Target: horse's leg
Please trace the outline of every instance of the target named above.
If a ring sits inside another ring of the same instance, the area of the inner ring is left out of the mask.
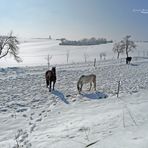
[[[48,89],[49,82],[46,78],[46,86]]]
[[[126,64],[128,64],[128,60],[126,58]]]
[[[51,93],[51,88],[52,82],[50,81],[49,93],[50,91]]]
[[[82,83],[79,84],[79,90],[78,88],[79,94],[80,94],[82,90]]]
[[[54,91],[55,82],[54,80],[53,83],[53,89]]]
[[[93,80],[94,88],[95,92],[96,90],[96,75]]]
[[[92,87],[92,83],[90,81],[90,86],[89,91],[90,91]]]
[[[96,81],[94,81],[94,89],[96,92]]]
[[[80,91],[81,93],[83,85],[83,84],[81,82]]]

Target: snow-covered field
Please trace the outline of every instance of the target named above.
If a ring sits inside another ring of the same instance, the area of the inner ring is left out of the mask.
[[[55,90],[50,93],[46,87],[45,82],[44,74],[47,68],[42,66],[38,67],[28,67],[1,68],[0,73],[0,148],[28,147],[39,148],[81,148],[87,147],[96,148],[148,148],[148,97],[147,99],[148,92],[148,60],[141,60],[133,61],[131,65],[126,65],[124,60],[123,62],[114,60],[105,60],[107,61],[98,62],[96,70],[93,66],[93,62],[85,63],[62,65],[57,66],[57,80]],[[85,86],[81,95],[77,93],[76,84],[79,77],[83,74],[89,74],[94,72],[97,76],[97,91],[87,91],[87,85]],[[116,98],[117,86],[119,79],[121,83],[119,98]]]
[[[50,49],[49,46],[49,41],[44,40],[40,42],[35,40],[26,43],[24,42],[20,45],[22,49],[20,53],[24,59],[24,65],[33,65],[33,61],[37,65],[46,65],[46,60],[42,58],[50,51],[50,55],[54,54],[51,64],[55,65],[60,63],[60,65],[56,65],[57,73],[57,80],[55,90],[50,93],[46,87],[44,76],[48,66],[21,67],[5,67],[10,61],[8,59],[0,62],[5,68],[0,68],[0,148],[16,148],[20,147],[29,148],[82,148],[88,147],[93,148],[148,148],[148,96],[148,58],[133,58],[131,65],[126,65],[124,59],[117,61],[112,57],[116,55],[111,54],[111,46],[107,45],[84,47],[57,46],[58,41],[50,41]],[[82,94],[78,94],[76,84],[80,76],[86,74],[90,74],[91,72],[97,75],[97,91],[88,91],[88,85],[84,86]],[[93,62],[84,63],[83,55],[87,50],[90,60],[96,57],[104,50],[111,58],[107,58],[107,60],[97,61],[97,65],[95,69],[93,66]],[[141,48],[141,52],[136,51],[135,55],[145,56],[142,51],[146,50],[146,45],[140,44],[138,49]],[[66,64],[66,53],[68,49],[70,52],[70,64]],[[119,97],[117,98],[118,81],[121,81]],[[36,62],[32,55],[37,55],[38,59]],[[54,58],[56,56],[64,54],[64,57]],[[29,56],[31,57],[29,62]]]
[[[93,61],[95,57],[98,60],[100,60],[100,53],[104,52],[106,55],[106,59],[116,59],[117,55],[113,53],[112,49],[113,47],[113,43],[101,45],[85,46],[60,46],[59,43],[60,41],[55,40],[43,39],[20,39],[20,43],[19,48],[20,46],[19,52],[19,56],[22,58],[23,62],[21,63],[17,63],[13,58],[13,57],[8,56],[0,60],[0,66],[3,67],[10,67],[15,66],[19,67],[24,66],[34,66],[38,65],[39,66],[43,65],[47,65],[47,57],[48,55],[52,56],[51,61],[50,59],[50,64],[54,65],[59,64],[67,64],[67,54],[69,54],[69,59],[68,63],[73,63],[84,62],[86,56],[87,61]],[[136,43],[137,47],[134,51],[129,54],[131,55],[129,56],[148,57],[148,43]],[[125,55],[121,55],[122,58],[125,58]]]

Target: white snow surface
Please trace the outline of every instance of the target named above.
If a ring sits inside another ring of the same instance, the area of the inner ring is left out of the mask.
[[[68,63],[74,63],[83,62],[85,61],[85,57],[87,58],[87,62],[90,61],[94,61],[94,57],[95,58],[100,61],[100,53],[104,52],[106,55],[105,59],[116,59],[117,55],[113,53],[112,49],[113,47],[113,43],[104,44],[100,45],[84,46],[61,46],[59,45],[60,41],[55,40],[43,39],[18,39],[20,40],[19,51],[19,55],[23,61],[24,62],[18,63],[16,62],[13,57],[8,55],[0,60],[0,66],[3,67],[11,67],[18,66],[16,67],[29,66],[36,66],[47,65],[47,57],[48,55],[52,57],[50,61],[50,64],[54,65],[59,64],[67,64],[67,54],[69,54],[69,59]],[[142,43],[136,42],[137,48],[130,53],[129,56],[139,57],[148,57],[148,52],[147,43]],[[125,58],[125,55],[120,55],[121,58]]]
[[[107,60],[97,62],[97,66],[95,69],[92,62],[84,63],[57,65],[57,81],[55,87],[55,91],[49,92],[46,86],[44,77],[47,67],[42,66],[30,67],[17,67],[1,68],[0,71],[0,148],[15,148],[19,147],[32,148],[83,148],[87,147],[94,148],[148,148],[148,66],[148,60],[146,59],[140,60],[133,60],[130,65],[126,65],[125,61]],[[76,86],[78,79],[82,75],[91,73],[97,74],[97,91],[88,91],[88,85],[83,86],[82,94],[78,94]],[[121,81],[119,97],[117,98],[118,81]]]
[[[65,148],[83,148],[87,147],[94,148],[148,148],[148,96],[148,57],[147,43],[138,43],[137,49],[129,55],[133,57],[131,65],[126,65],[125,62],[124,55],[121,55],[122,59],[120,60],[115,60],[116,56],[112,51],[112,44],[89,46],[59,46],[59,41],[46,39],[22,39],[20,46],[20,55],[24,62],[18,65],[13,59],[8,56],[0,61],[1,68],[0,69],[0,148]],[[55,87],[55,91],[49,92],[45,82],[45,73],[48,67],[40,65],[46,65],[48,53],[52,58],[49,64],[56,65],[57,73],[57,81]],[[81,75],[92,74],[93,72],[97,77],[97,91],[88,91],[89,85],[85,85],[83,88],[82,94],[78,94],[76,86],[78,80]],[[102,51],[106,53],[106,60],[99,61],[99,55]],[[120,89],[119,96],[117,99],[117,91],[119,81],[120,83]],[[95,57],[97,60],[96,68],[93,67],[93,61]],[[67,63],[66,55],[69,51],[69,64],[64,64]],[[84,63],[84,53],[87,57],[87,63]],[[34,66],[35,67],[20,67],[23,66]]]

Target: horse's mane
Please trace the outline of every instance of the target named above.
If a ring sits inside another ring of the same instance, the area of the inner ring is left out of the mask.
[[[52,67],[52,70],[51,70],[55,76],[56,74],[56,67]]]

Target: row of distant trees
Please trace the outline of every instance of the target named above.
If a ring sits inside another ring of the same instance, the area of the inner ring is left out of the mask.
[[[22,59],[18,56],[19,54],[19,42],[16,36],[13,36],[13,34],[11,31],[10,34],[6,36],[0,36],[0,59],[8,55],[8,54],[12,55],[17,62],[22,62]],[[121,41],[114,44],[113,46],[113,50],[116,54],[117,52],[117,57],[119,60],[120,55],[125,53],[128,58],[129,56],[129,52],[136,48],[136,44],[130,38],[132,37],[129,35],[125,37]],[[62,42],[65,43],[71,42],[68,44],[83,45],[101,44],[105,44],[107,41],[106,39],[102,38],[98,39],[94,38],[89,38],[91,39],[85,39],[78,41],[68,41],[64,39],[63,40]],[[100,59],[104,58],[105,60],[106,55],[103,51],[101,54],[100,52]],[[50,65],[50,62],[49,62],[52,58],[52,56],[49,56],[49,54],[47,59],[48,61],[48,65]],[[69,52],[67,52],[67,64],[69,60]],[[85,59],[87,59],[87,55],[85,53],[84,55]],[[111,40],[110,42],[112,42]]]
[[[67,40],[63,38],[62,40],[61,38],[61,43],[58,45],[71,45],[76,46],[91,45],[96,45],[110,43],[114,42],[112,41],[106,41],[108,40],[104,38],[100,38],[96,39],[95,37],[93,37],[89,39],[84,38],[86,39],[79,40],[77,41]]]

